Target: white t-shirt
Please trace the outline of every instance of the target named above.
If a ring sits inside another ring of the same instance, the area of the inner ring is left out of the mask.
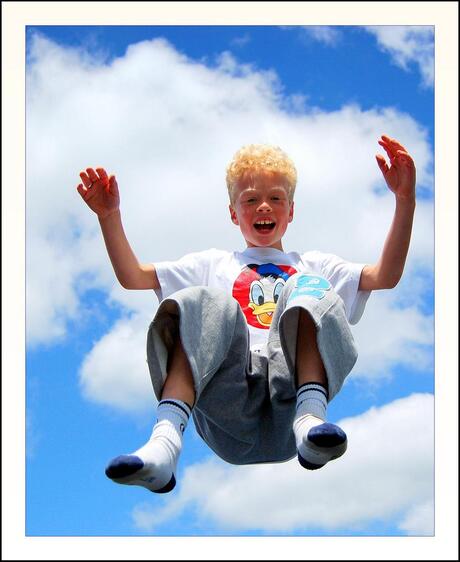
[[[346,261],[334,255],[313,251],[307,252],[301,255],[295,252],[286,253],[272,248],[248,248],[242,252],[232,252],[214,249],[188,254],[176,261],[162,261],[154,264],[160,286],[156,293],[160,301],[181,289],[192,286],[206,286],[223,289],[231,295],[239,302],[248,323],[251,344],[251,348],[259,348],[266,343],[272,315],[280,291],[288,278],[298,272],[303,272],[316,274],[327,279],[344,302],[348,321],[352,324],[357,323],[361,317],[370,292],[358,290],[361,272],[365,264],[359,264]]]

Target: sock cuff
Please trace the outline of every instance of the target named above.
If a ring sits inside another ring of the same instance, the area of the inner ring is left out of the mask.
[[[306,383],[299,388],[297,392],[296,413],[296,418],[307,414],[311,414],[319,418],[324,420],[326,416],[326,412],[328,401],[327,390],[323,385],[315,383]]]
[[[324,398],[328,401],[328,390],[325,386],[320,383],[305,383],[298,388],[296,396],[298,402],[300,397],[304,394],[306,398],[307,393],[312,391],[316,393],[322,394]],[[323,399],[318,395],[318,399],[322,400]],[[312,396],[311,393],[307,395]]]
[[[164,399],[159,402],[157,410],[157,413],[161,413],[161,411],[171,410],[178,414],[183,418],[185,417],[187,422],[191,415],[192,409],[186,402],[174,399]]]

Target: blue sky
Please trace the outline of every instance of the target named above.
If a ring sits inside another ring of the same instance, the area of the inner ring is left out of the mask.
[[[433,27],[376,27],[189,26],[125,27],[29,26],[37,19],[30,4],[27,18],[26,111],[26,464],[25,533],[28,537],[149,536],[431,536],[433,532],[434,252],[434,132]],[[179,468],[177,488],[165,497],[113,484],[103,475],[106,462],[115,455],[137,449],[149,436],[155,408],[145,363],[145,332],[158,304],[153,293],[123,291],[115,281],[94,216],[82,204],[75,190],[81,168],[100,165],[117,174],[121,190],[123,220],[130,241],[141,261],[173,259],[211,245],[225,249],[241,248],[241,237],[227,218],[224,167],[240,144],[259,141],[280,144],[293,158],[299,170],[295,219],[285,240],[287,250],[320,249],[363,263],[377,259],[392,217],[393,202],[380,177],[374,158],[382,132],[398,138],[415,157],[418,176],[418,204],[411,249],[404,278],[395,290],[372,295],[362,321],[354,329],[361,356],[346,386],[329,408],[329,418],[346,428],[351,444],[346,456],[313,476],[292,463],[254,467],[232,467],[215,458],[189,425]]]

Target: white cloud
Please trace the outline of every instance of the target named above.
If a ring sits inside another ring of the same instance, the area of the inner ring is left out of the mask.
[[[367,26],[366,29],[376,37],[379,46],[385,51],[389,52],[395,64],[406,71],[410,69],[410,64],[416,64],[419,68],[423,81],[423,85],[432,87],[434,83],[434,26],[398,26],[384,25],[382,26]]]
[[[433,499],[416,505],[413,508],[409,509],[404,519],[400,523],[399,527],[409,535],[420,536],[430,536],[434,534],[434,506]]]
[[[388,293],[379,292],[372,295],[362,320],[352,328],[359,354],[352,376],[376,381],[391,376],[391,370],[394,365],[401,365],[411,368],[416,372],[425,372],[433,369],[432,347],[434,339],[434,332],[433,317],[424,315],[414,306],[401,309],[392,306],[392,298]]]
[[[153,532],[162,524],[182,514],[187,510],[193,510],[196,529],[211,528],[216,532],[260,531],[270,533],[338,533],[342,530],[364,531],[377,522],[399,521],[400,528],[410,534],[430,535],[433,531],[433,489],[434,427],[433,396],[428,394],[415,394],[379,408],[373,408],[362,415],[339,422],[349,436],[349,448],[343,457],[314,472],[303,470],[295,459],[286,463],[240,466],[229,465],[215,458],[186,467],[181,475],[177,489],[163,507],[146,503],[136,506],[132,514],[135,525],[144,531]],[[186,456],[186,444],[182,455]]]
[[[117,322],[113,329],[97,342],[85,359],[81,368],[80,379],[81,388],[84,396],[93,401],[105,404],[130,412],[139,412],[151,410],[156,402],[151,386],[145,352],[146,334],[148,327],[148,318],[141,315],[135,315],[131,320],[123,319]]]
[[[247,45],[251,40],[251,36],[247,33],[244,34],[236,37],[231,40],[231,44],[237,47],[243,47]]]
[[[124,231],[141,262],[175,259],[189,252],[214,246],[226,249],[244,248],[240,232],[228,219],[225,168],[236,149],[249,142],[268,142],[282,146],[297,164],[299,179],[296,195],[295,218],[286,236],[285,250],[321,249],[353,261],[372,262],[377,260],[392,218],[394,202],[381,177],[373,156],[381,150],[376,141],[383,132],[400,139],[416,159],[419,191],[428,195],[432,189],[432,152],[425,132],[411,117],[392,108],[363,110],[354,104],[330,113],[316,109],[291,112],[276,74],[239,63],[230,53],[222,53],[211,67],[187,58],[163,40],[147,41],[130,46],[125,55],[108,63],[38,37],[30,44],[31,60],[27,70],[27,332],[29,345],[50,344],[65,337],[69,320],[84,321],[87,307],[83,296],[88,289],[99,288],[106,292],[111,303],[122,306],[126,317],[98,342],[85,360],[82,375],[86,397],[129,410],[145,404],[144,390],[150,385],[145,369],[145,330],[157,304],[152,292],[129,292],[120,288],[113,275],[95,216],[88,210],[75,190],[80,169],[102,165],[119,179]],[[423,317],[418,307],[425,288],[417,283],[406,309],[392,310],[403,294],[399,288],[383,298],[371,298],[365,331],[358,334],[364,343],[362,371],[370,364],[392,366],[417,348],[423,356],[432,336],[431,319]],[[415,279],[419,271],[433,268],[433,204],[427,198],[419,200],[407,271]],[[120,336],[130,350],[130,357],[123,357],[115,343]],[[369,340],[368,333],[392,346],[391,354],[386,346]],[[382,334],[382,317],[396,328]]]
[[[338,29],[330,26],[318,26],[313,25],[309,26],[302,26],[304,33],[309,37],[321,43],[323,43],[329,46],[335,46],[339,41],[341,37],[341,34]]]

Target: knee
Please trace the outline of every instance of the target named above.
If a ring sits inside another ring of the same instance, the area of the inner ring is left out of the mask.
[[[196,286],[183,289],[171,295],[160,304],[159,313],[165,312],[171,316],[175,316],[175,320],[181,330],[194,331],[197,335],[205,333],[216,334],[216,326],[222,333],[226,333],[233,329],[240,314],[239,305],[235,299],[222,290],[203,286]]]
[[[189,318],[198,317],[205,319],[208,317],[225,318],[229,318],[234,316],[238,307],[238,303],[229,295],[223,290],[210,287],[200,286],[196,286],[183,289],[172,295],[168,298],[173,299],[180,314],[186,314]]]
[[[217,303],[226,302],[224,301],[232,300],[224,290],[205,286],[192,286],[180,290],[169,296],[167,300],[173,300],[179,303],[185,302],[199,305],[206,302],[207,303],[213,301]]]

